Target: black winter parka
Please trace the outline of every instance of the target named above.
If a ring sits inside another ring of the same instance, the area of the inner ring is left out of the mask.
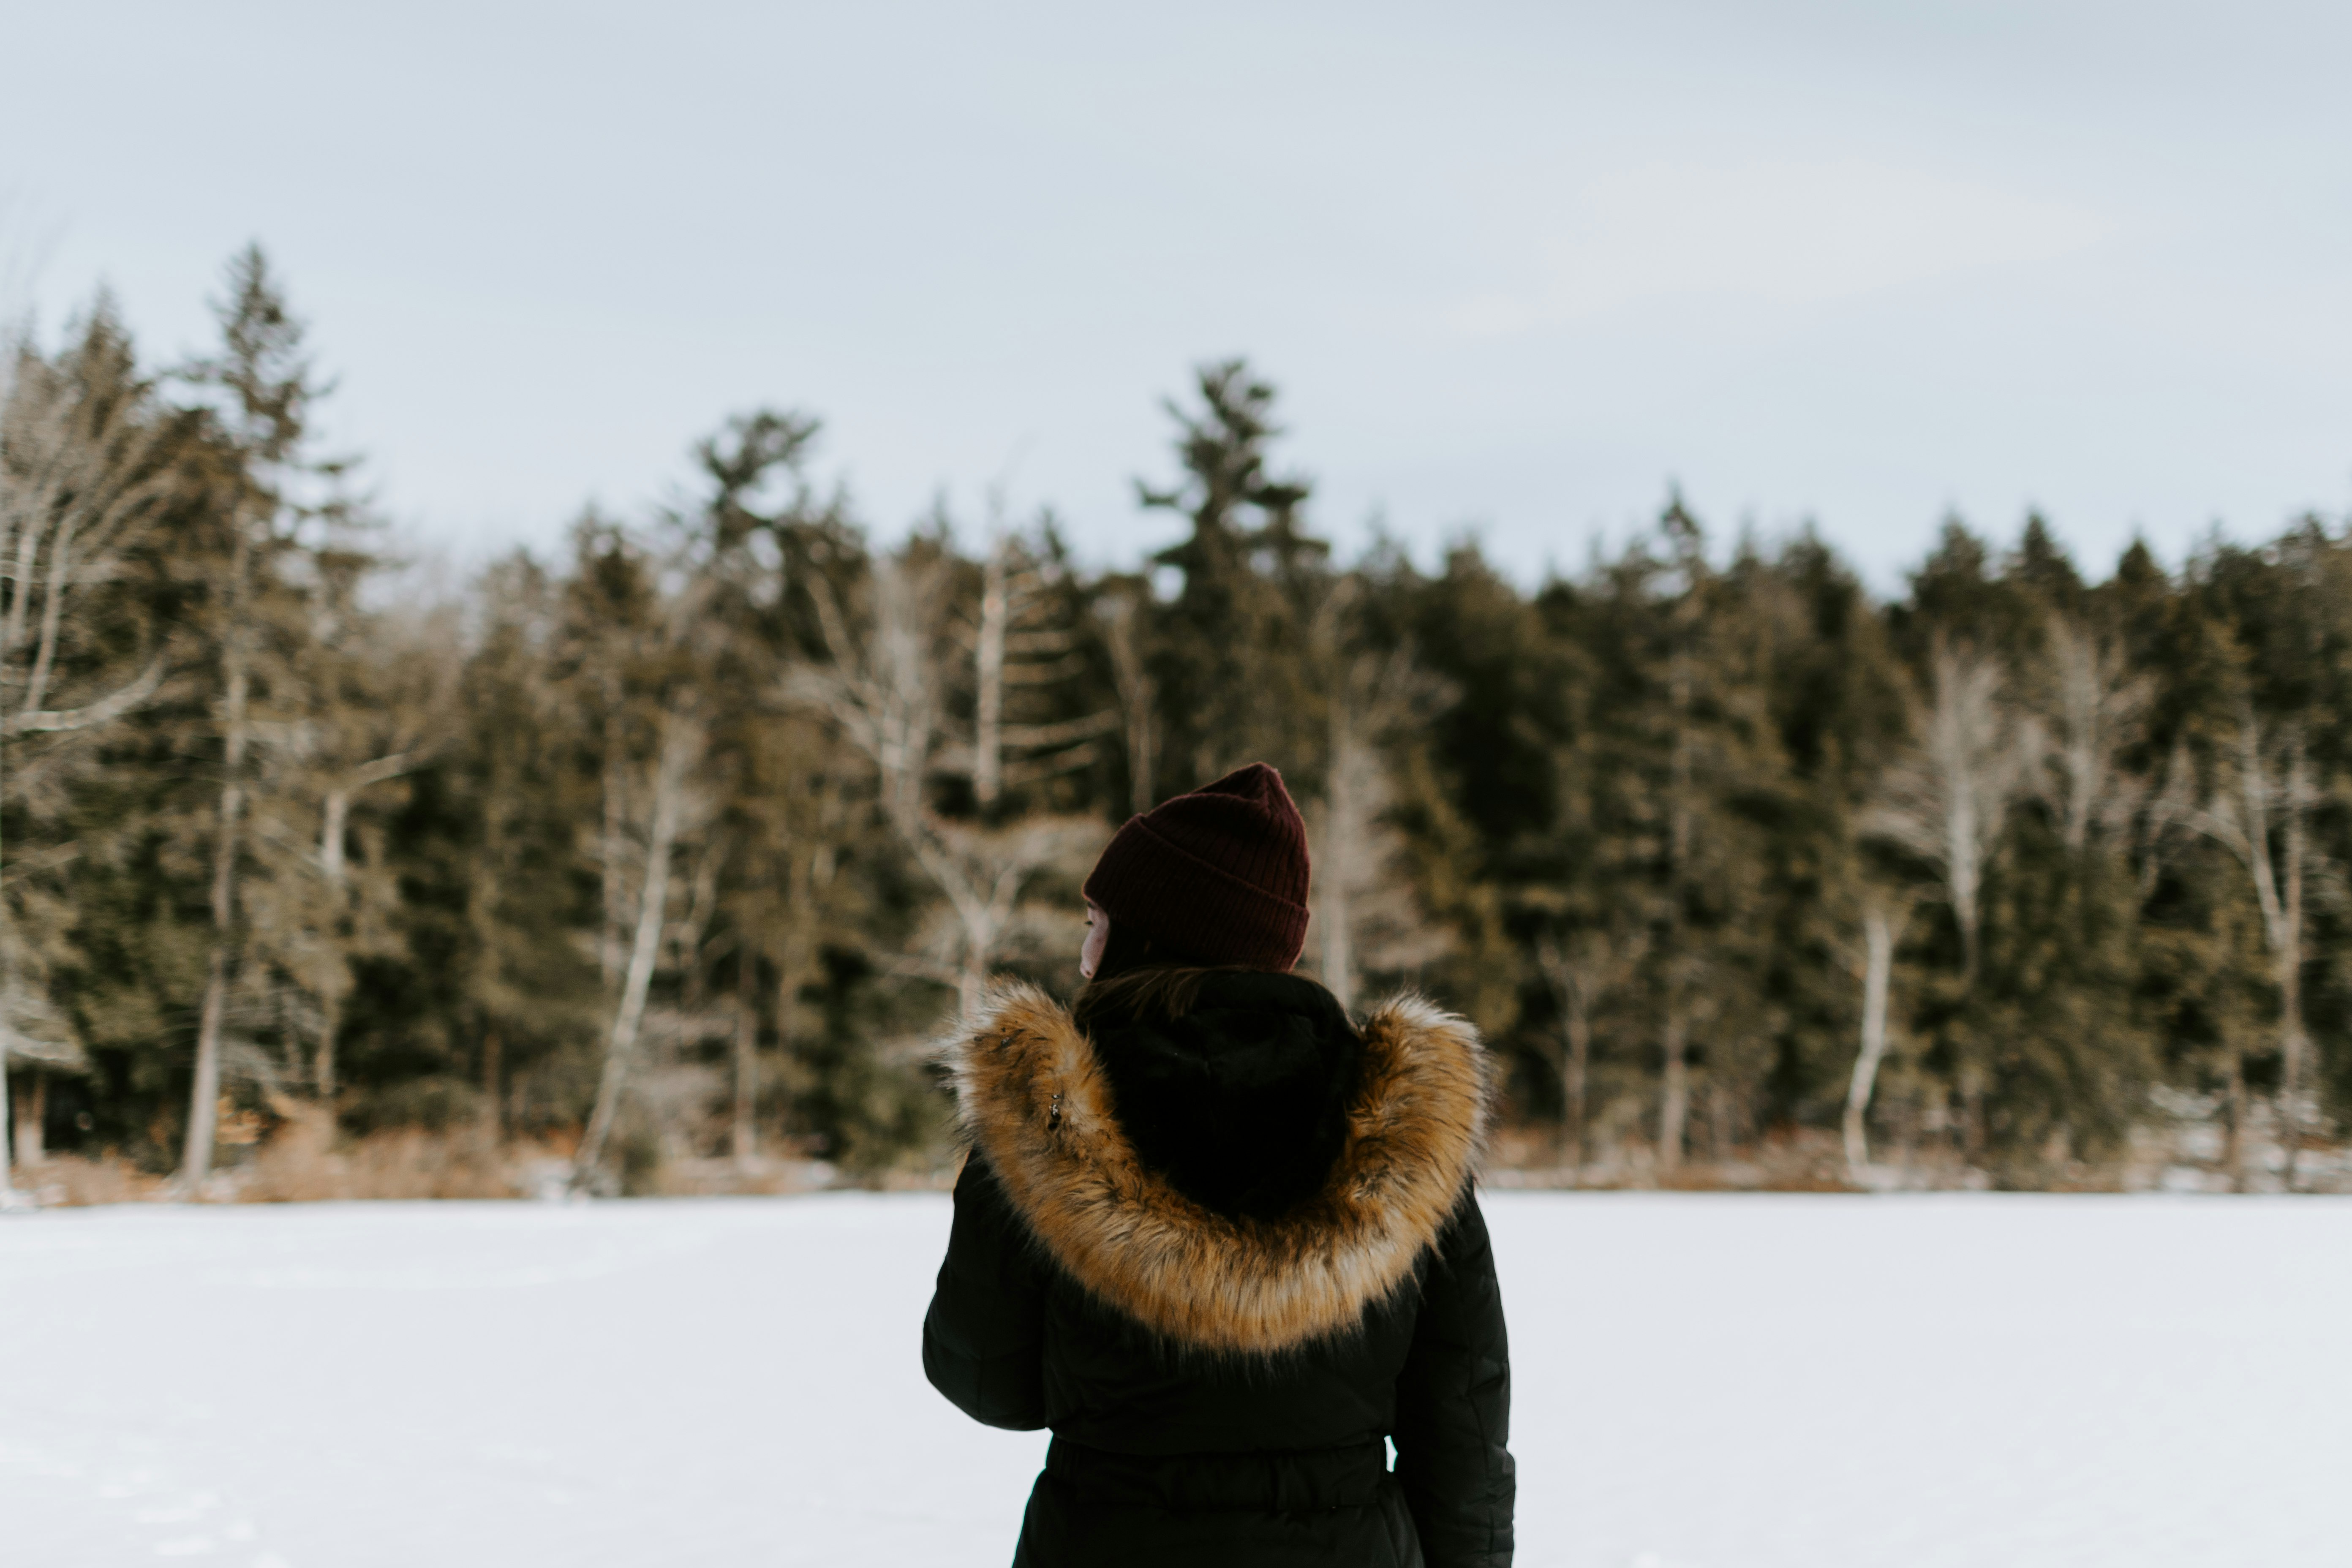
[[[950,1242],[924,1330],[924,1365],[934,1385],[978,1421],[1055,1434],[1024,1518],[1015,1564],[1346,1564],[1507,1568],[1516,1479],[1507,1447],[1508,1363],[1499,1289],[1485,1223],[1468,1186],[1486,1105],[1484,1056],[1469,1026],[1415,1000],[1390,1005],[1357,1028],[1323,988],[1294,976],[1218,971],[1181,1015],[1097,1018],[1089,1033],[1039,992],[1002,993],[950,1052],[972,1149],[957,1186]]]

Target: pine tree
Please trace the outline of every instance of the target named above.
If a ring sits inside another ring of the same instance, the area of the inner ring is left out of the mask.
[[[180,1183],[194,1192],[211,1172],[222,1086],[223,1050],[239,981],[263,985],[265,976],[243,973],[247,934],[238,890],[253,850],[248,816],[255,800],[261,726],[294,715],[306,663],[305,523],[335,513],[340,504],[332,493],[314,493],[339,477],[339,466],[311,458],[306,445],[311,410],[320,390],[303,351],[303,332],[258,247],[248,247],[228,267],[228,294],[215,306],[224,341],[216,355],[192,367],[191,380],[217,395],[212,410],[218,434],[212,503],[218,531],[205,564],[205,640],[217,709],[212,739],[218,748],[218,797],[211,830],[209,912],[213,933],[199,1015]]]
[[[1268,473],[1269,447],[1281,431],[1272,417],[1276,391],[1238,359],[1202,367],[1196,381],[1202,409],[1194,415],[1171,401],[1166,408],[1181,427],[1175,446],[1182,479],[1164,490],[1139,482],[1139,498],[1147,509],[1177,512],[1190,526],[1189,537],[1152,556],[1154,565],[1181,574],[1181,585],[1171,602],[1157,608],[1149,668],[1162,710],[1160,755],[1181,760],[1192,777],[1177,782],[1188,788],[1248,761],[1269,760],[1280,766],[1315,750],[1303,657],[1307,611],[1328,545],[1301,532],[1300,514],[1312,489],[1303,478]]]
[[[575,819],[599,812],[598,775],[575,764],[593,747],[559,675],[563,609],[561,587],[541,565],[520,555],[493,565],[478,586],[480,624],[458,679],[457,734],[422,782],[442,796],[450,828],[439,846],[448,890],[438,902],[461,912],[450,928],[411,925],[411,942],[449,952],[451,1033],[470,1042],[478,1123],[493,1143],[507,1129],[510,1103],[531,1120],[571,1120],[570,1063],[588,1048],[604,1011],[594,952],[604,941],[600,909],[579,893],[593,868],[582,865]]]

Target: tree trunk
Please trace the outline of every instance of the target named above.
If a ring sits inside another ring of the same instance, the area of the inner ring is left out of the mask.
[[[572,1185],[577,1191],[591,1181],[610,1135],[630,1059],[637,1040],[664,926],[673,850],[682,820],[688,774],[700,746],[692,721],[672,711],[665,714],[644,880],[626,971],[614,1013],[597,1098],[575,1159]]]
[[[1977,805],[1972,789],[1973,781],[1964,769],[1954,785],[1947,828],[1950,893],[1963,950],[1962,993],[1972,994],[1980,968],[1979,879],[1981,874],[1978,848]]]
[[[320,840],[319,858],[322,876],[331,889],[339,891],[344,887],[346,860],[345,847],[352,794],[346,786],[328,790],[322,803]]]
[[[1139,680],[1129,705],[1127,728],[1130,778],[1130,806],[1137,815],[1150,811],[1156,803],[1154,774],[1153,694],[1150,680]]]
[[[1893,946],[1891,922],[1884,910],[1873,909],[1865,913],[1866,960],[1860,1048],[1845,1102],[1843,1129],[1845,1159],[1850,1180],[1859,1182],[1869,1162],[1866,1137],[1866,1115],[1885,1047]]]
[[[1590,1008],[1580,994],[1564,1001],[1564,1057],[1562,1064],[1564,1157],[1570,1169],[1580,1173],[1586,1155],[1587,1089],[1591,1046]]]
[[[1108,600],[1102,612],[1114,679],[1124,718],[1131,813],[1143,814],[1155,805],[1152,710],[1155,689],[1146,670],[1139,633],[1145,598],[1139,595]]]
[[[337,1050],[341,1003],[346,987],[340,941],[331,942],[315,986],[321,1013],[321,1030],[312,1074],[316,1096],[322,1105],[331,1106],[337,1088]],[[342,895],[345,883],[345,842],[352,795],[348,789],[331,789],[323,798],[319,858],[320,868],[330,892],[334,937],[341,938],[344,910]]]
[[[1694,737],[1690,714],[1694,695],[1688,652],[1678,647],[1673,659],[1668,698],[1675,725],[1670,781],[1668,853],[1668,942],[1664,970],[1665,996],[1664,1056],[1657,1156],[1662,1172],[1674,1173],[1682,1163],[1688,1109],[1687,1021],[1684,968],[1684,919],[1696,825]]]
[[[1331,697],[1328,798],[1324,880],[1325,892],[1320,911],[1323,942],[1322,981],[1345,1010],[1352,1006],[1355,974],[1349,894],[1353,880],[1360,875],[1363,833],[1355,776],[1356,763],[1349,692],[1344,686]]]
[[[1335,887],[1322,908],[1323,940],[1322,967],[1324,983],[1343,1009],[1352,1009],[1355,975],[1346,889]]]
[[[249,676],[242,646],[243,626],[232,625],[226,656],[225,778],[219,804],[210,902],[214,933],[201,1008],[181,1183],[192,1193],[210,1173],[216,1130],[222,1035],[235,959],[234,936],[236,878],[246,799],[243,773],[248,741]],[[246,566],[247,543],[241,534],[233,568],[241,590]],[[242,618],[244,595],[236,593],[231,615]]]
[[[2289,1189],[2294,1185],[2302,1130],[2298,1103],[2307,1047],[2301,1005],[2305,883],[2304,871],[2307,764],[2302,734],[2291,727],[2286,736],[2286,773],[2274,795],[2266,770],[2262,726],[2250,706],[2242,706],[2238,721],[2240,821],[2219,834],[2242,857],[2252,881],[2281,1000],[2280,1036],[2282,1079],[2277,1106]],[[2243,1080],[2242,1050],[2233,1045],[2229,1093],[2231,1100],[2231,1160],[2233,1187],[2242,1191],[2248,1184],[2250,1110]],[[2269,837],[2273,805],[2282,807],[2284,867],[2274,867]]]
[[[789,934],[777,956],[777,973],[774,997],[776,1051],[783,1076],[785,1110],[783,1131],[788,1137],[792,1130],[791,1096],[799,1080],[794,1055],[796,1047],[796,1012],[802,967],[798,960],[802,945],[796,933]]]
[[[731,1152],[738,1167],[748,1168],[756,1163],[757,1047],[759,1026],[757,999],[758,952],[747,939],[738,956],[738,999],[734,1057],[734,1092]]]
[[[518,1105],[508,1101],[503,1068],[503,1043],[499,1020],[492,1013],[489,999],[497,994],[501,972],[496,927],[507,853],[505,826],[509,786],[508,769],[502,759],[493,762],[483,802],[484,834],[481,849],[470,859],[467,912],[467,924],[475,939],[476,964],[468,982],[483,1030],[482,1087],[487,1102],[484,1112],[488,1142],[494,1147],[502,1140],[505,1126],[515,1122]],[[521,1089],[520,1075],[513,1089]]]
[[[2302,1134],[2301,1100],[2308,1041],[2304,1026],[2301,994],[2304,926],[2306,763],[2299,734],[2293,742],[2287,775],[2284,849],[2286,860],[2282,916],[2283,931],[2276,959],[2282,1010],[2281,1026],[2282,1079],[2279,1104],[2280,1134],[2284,1147],[2284,1184],[2291,1193],[2296,1186]]]
[[[200,1009],[196,1053],[181,1179],[182,1185],[192,1194],[209,1173],[216,1131],[220,1085],[219,1051],[228,984],[228,957],[226,942],[216,940],[208,959],[207,978]]]
[[[22,1091],[14,1103],[16,1143],[15,1159],[18,1165],[29,1167],[45,1162],[45,1133],[47,1072],[37,1064],[27,1068]],[[5,1099],[0,1099],[0,1111],[8,1108]]]
[[[1676,1172],[1682,1163],[1688,1112],[1689,1085],[1687,1054],[1687,1023],[1679,996],[1670,999],[1664,1034],[1664,1064],[1658,1143],[1658,1163],[1663,1173]]]
[[[482,1141],[488,1149],[494,1150],[501,1144],[503,1133],[502,1101],[502,1037],[499,1030],[494,1023],[484,1030],[480,1049],[480,1130]]]
[[[608,1002],[618,987],[624,973],[620,933],[626,923],[624,860],[626,816],[619,679],[609,668],[603,686],[606,710],[603,723],[601,870],[604,917],[597,943],[600,972]]]
[[[788,901],[783,930],[775,958],[774,1024],[776,1052],[785,1088],[785,1131],[790,1131],[791,1093],[798,1082],[795,1057],[799,994],[808,965],[815,921],[818,878],[815,849],[795,849],[788,860]]]
[[[1991,667],[1982,659],[1957,652],[1939,640],[1934,653],[1934,706],[1929,717],[1931,764],[1939,777],[1940,816],[1937,853],[1943,864],[1950,902],[1963,947],[1962,991],[1972,992],[1980,966],[1982,881],[1990,838],[1998,832],[2005,813],[2009,781],[1998,701],[2000,682]]]
[[[1006,576],[1007,541],[1001,531],[992,541],[984,563],[975,664],[976,680],[974,752],[971,774],[975,799],[984,813],[993,806],[1003,788],[1003,721],[1005,661],[1010,605]]]
[[[337,1092],[339,1065],[337,1049],[344,988],[329,977],[319,987],[318,995],[320,1010],[320,1036],[312,1072],[316,1097],[320,1104],[331,1107]]]
[[[2249,1140],[2247,1135],[2248,1104],[2242,1050],[2233,1043],[2228,1053],[2225,1100],[2227,1120],[2224,1163],[2232,1192],[2247,1191],[2246,1163]]]

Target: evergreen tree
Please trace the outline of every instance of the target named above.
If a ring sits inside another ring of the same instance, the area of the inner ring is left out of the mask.
[[[1252,760],[1291,765],[1313,748],[1312,697],[1304,674],[1305,618],[1328,545],[1302,532],[1300,514],[1312,489],[1303,478],[1269,473],[1269,447],[1281,430],[1274,422],[1275,389],[1237,359],[1202,367],[1197,378],[1200,412],[1166,405],[1181,429],[1175,445],[1181,479],[1163,490],[1138,482],[1139,496],[1146,509],[1173,511],[1185,518],[1190,535],[1151,557],[1154,565],[1181,574],[1181,589],[1156,615],[1150,670],[1162,715],[1160,755],[1189,769],[1186,788]]]
[[[304,525],[337,516],[340,499],[317,488],[339,478],[339,466],[312,458],[307,447],[310,417],[320,389],[303,350],[304,332],[257,246],[247,248],[228,267],[226,296],[215,307],[223,339],[218,354],[192,367],[190,379],[215,395],[212,509],[217,528],[203,560],[203,637],[216,713],[206,740],[217,771],[217,802],[208,837],[210,947],[198,1018],[181,1179],[193,1191],[210,1173],[223,1090],[223,1057],[240,984],[248,1001],[267,996],[268,975],[246,967],[248,929],[238,893],[255,851],[250,821],[268,736],[296,723],[309,663],[310,545]]]
[[[2352,729],[2352,542],[2314,519],[2260,546],[2209,543],[2177,574],[2136,545],[2104,579],[2081,570],[2038,516],[2001,545],[1952,520],[1904,588],[1882,603],[1819,538],[1715,544],[1678,500],[1628,546],[1527,591],[1464,544],[1426,571],[1390,542],[1343,563],[1304,531],[1308,485],[1276,468],[1275,390],[1239,361],[1205,367],[1179,420],[1177,479],[1141,500],[1183,519],[1184,540],[1104,571],[1071,557],[1049,511],[1015,521],[992,500],[984,545],[967,549],[940,515],[899,542],[869,541],[842,492],[814,479],[814,418],[753,410],[695,446],[688,489],[666,509],[583,521],[567,552],[498,561],[442,605],[390,591],[359,510],[310,431],[320,389],[277,278],[253,250],[232,264],[220,351],[174,379],[149,374],[102,301],[52,352],[15,344],[0,395],[0,1081],[13,1153],[52,1177],[93,1154],[215,1191],[379,1190],[394,1140],[444,1163],[397,1191],[504,1191],[506,1149],[566,1155],[578,1184],[627,1191],[775,1184],[812,1155],[863,1179],[943,1157],[922,1042],[938,1015],[1008,973],[1068,987],[1082,875],[1118,819],[1242,761],[1281,765],[1308,816],[1318,865],[1307,965],[1351,1004],[1415,985],[1471,1016],[1509,1062],[1507,1151],[1532,1131],[1582,1181],[1834,1180],[2051,1185],[2146,1180],[2154,1157],[2242,1186],[2331,1183],[2352,1065],[2345,771]]]
[[[109,301],[101,297],[58,356],[47,357],[27,342],[10,345],[0,376],[0,1139],[13,1128],[16,1159],[37,1163],[43,1154],[47,1078],[56,1071],[85,1072],[89,1065],[79,1031],[51,993],[52,970],[69,962],[70,906],[55,874],[79,853],[77,843],[58,832],[74,781],[89,777],[97,742],[153,699],[164,668],[159,630],[126,585],[161,519],[187,498],[192,421],[163,407]],[[12,1118],[7,1068],[14,1065],[27,1081]],[[10,1195],[10,1153],[0,1144],[0,1203]]]

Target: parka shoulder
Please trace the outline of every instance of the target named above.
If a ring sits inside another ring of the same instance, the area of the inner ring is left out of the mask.
[[[1273,1353],[1356,1327],[1367,1308],[1397,1290],[1437,1238],[1471,1183],[1490,1121],[1491,1090],[1487,1055],[1473,1026],[1421,997],[1406,995],[1375,1009],[1362,1024],[1363,1058],[1340,1152],[1321,1188],[1299,1206],[1274,1219],[1222,1214],[1192,1200],[1139,1159],[1118,1118],[1108,1079],[1094,1044],[1062,1006],[1033,985],[997,988],[943,1046],[963,1133],[988,1161],[1012,1205],[1044,1251],[1089,1293],[1173,1342],[1222,1352]]]

